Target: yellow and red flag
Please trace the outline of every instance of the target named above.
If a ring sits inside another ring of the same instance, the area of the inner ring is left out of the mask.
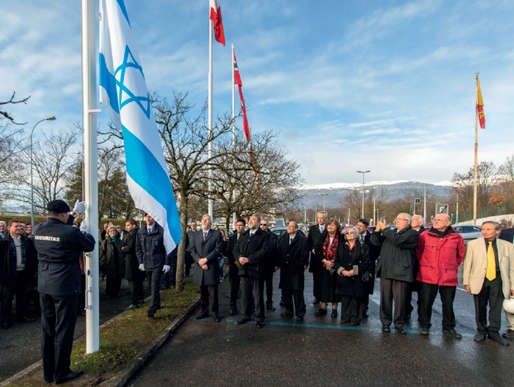
[[[476,113],[477,113],[480,126],[481,129],[485,129],[485,118],[483,106],[484,106],[478,75],[478,73],[476,79],[477,90],[476,109]]]

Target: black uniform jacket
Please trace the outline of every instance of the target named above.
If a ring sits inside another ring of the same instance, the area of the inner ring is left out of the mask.
[[[268,233],[258,228],[250,239],[250,230],[246,230],[240,237],[234,249],[234,256],[237,260],[241,257],[245,257],[249,259],[249,263],[239,266],[239,275],[257,278],[264,278],[264,273],[267,259],[272,247],[272,242]]]
[[[290,245],[290,236],[286,233],[280,237],[277,245],[278,255],[277,265],[280,267],[280,281],[279,288],[281,289],[294,290],[304,290],[304,267],[308,266],[308,257],[309,259],[307,239],[298,231]]]

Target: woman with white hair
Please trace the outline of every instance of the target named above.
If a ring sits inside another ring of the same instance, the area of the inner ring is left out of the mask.
[[[344,235],[345,243],[340,243],[337,251],[334,268],[338,274],[336,288],[336,293],[340,295],[341,305],[341,323],[349,323],[353,326],[359,325],[362,319],[362,309],[361,304],[366,292],[366,290],[363,279],[363,275],[366,276],[370,261],[368,246],[360,243],[358,230],[355,226],[351,226],[346,229]]]

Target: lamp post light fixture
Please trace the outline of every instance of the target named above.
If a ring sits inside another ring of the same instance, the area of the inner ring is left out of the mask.
[[[56,116],[49,116],[37,122],[33,127],[30,136],[30,174],[31,196],[31,222],[32,230],[34,230],[34,195],[33,172],[33,135],[34,131],[38,124],[39,124],[44,121],[52,121],[56,120]]]
[[[367,171],[357,171],[357,173],[361,173],[362,175],[362,205],[361,214],[361,218],[364,218],[364,212],[365,194],[364,186],[365,182],[365,174],[371,172],[370,170],[365,170]]]

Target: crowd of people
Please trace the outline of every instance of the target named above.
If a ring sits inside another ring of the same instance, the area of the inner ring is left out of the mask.
[[[433,306],[438,293],[442,304],[442,334],[453,339],[461,339],[462,335],[456,331],[456,321],[453,305],[459,280],[459,269],[462,264],[462,284],[467,292],[473,295],[477,330],[474,340],[478,342],[489,338],[502,345],[509,345],[508,340],[514,339],[514,314],[511,308],[505,307],[507,330],[500,335],[503,300],[514,300],[514,229],[502,230],[499,223],[485,220],[481,227],[483,237],[465,244],[461,235],[455,231],[447,214],[436,214],[431,227],[426,228],[422,216],[399,213],[389,227],[385,218],[380,220],[372,230],[366,219],[359,219],[356,225],[341,226],[336,219],[327,220],[325,212],[318,212],[316,225],[312,226],[306,238],[294,220],[288,223],[286,233],[279,237],[268,230],[269,222],[257,216],[237,220],[236,228],[226,244],[219,230],[214,229],[209,214],[202,218],[201,230],[197,231],[195,222],[188,231],[188,254],[186,258],[187,272],[193,264],[194,283],[201,287],[202,309],[196,319],[203,319],[210,316],[216,321],[220,321],[217,289],[220,273],[226,258],[230,283],[230,316],[241,315],[236,324],[244,324],[255,316],[257,328],[264,327],[265,311],[273,310],[273,273],[280,269],[281,304],[285,309],[281,316],[302,321],[306,313],[305,292],[305,272],[312,272],[314,304],[319,306],[314,315],[319,317],[330,314],[331,318],[340,317],[341,324],[360,325],[369,315],[369,296],[374,293],[375,277],[380,279],[380,293],[379,318],[382,324],[382,332],[389,333],[392,325],[399,334],[406,334],[405,325],[413,317],[412,293],[417,293],[417,314],[420,335],[430,335]],[[237,309],[239,295],[241,299],[241,308]]]
[[[331,318],[340,318],[341,324],[360,325],[369,317],[369,296],[374,293],[375,277],[380,279],[379,319],[384,333],[390,333],[392,324],[397,333],[406,334],[405,325],[413,316],[412,293],[417,292],[417,314],[420,335],[430,335],[433,306],[438,293],[442,304],[442,334],[453,339],[462,339],[457,331],[453,305],[459,280],[459,269],[462,264],[462,284],[467,292],[473,295],[477,332],[473,339],[479,343],[487,338],[506,346],[514,337],[514,228],[502,229],[496,221],[484,221],[481,226],[482,238],[471,241],[466,246],[461,235],[454,230],[448,214],[437,214],[430,228],[424,228],[424,219],[420,215],[398,214],[390,226],[384,217],[371,229],[366,219],[359,219],[356,225],[342,226],[336,219],[327,219],[325,212],[318,212],[316,225],[311,226],[306,237],[294,220],[288,221],[286,233],[279,236],[270,231],[268,220],[254,215],[247,220],[239,218],[231,235],[213,225],[210,215],[203,215],[199,229],[193,221],[186,231],[184,276],[193,272],[193,283],[200,287],[201,311],[196,319],[210,318],[221,322],[218,287],[225,278],[225,265],[230,283],[229,316],[240,315],[236,324],[246,324],[255,316],[257,329],[264,328],[266,311],[273,311],[273,275],[280,270],[282,318],[303,321],[307,311],[305,300],[305,272],[311,273],[316,319],[329,314]],[[34,229],[14,218],[7,224],[0,220],[0,245],[1,327],[8,330],[13,324],[12,300],[16,299],[16,319],[19,323],[36,321],[28,312],[27,304],[32,301],[41,314],[43,333],[43,364],[45,381],[60,383],[77,378],[83,372],[70,370],[69,358],[77,315],[84,311],[84,252],[93,251],[96,239],[88,233],[86,224],[77,222],[80,209],[72,209],[61,199],[48,203],[48,219]],[[168,253],[164,246],[163,229],[149,214],[145,214],[145,224],[138,229],[135,219],[127,219],[124,230],[108,221],[99,237],[99,264],[104,279],[107,298],[118,298],[123,277],[128,283],[132,301],[126,309],[138,309],[144,301],[143,282],[147,279],[152,294],[146,315],[152,319],[160,308],[160,290],[174,286],[177,266],[177,248]],[[505,313],[507,330],[501,335],[502,309]]]

